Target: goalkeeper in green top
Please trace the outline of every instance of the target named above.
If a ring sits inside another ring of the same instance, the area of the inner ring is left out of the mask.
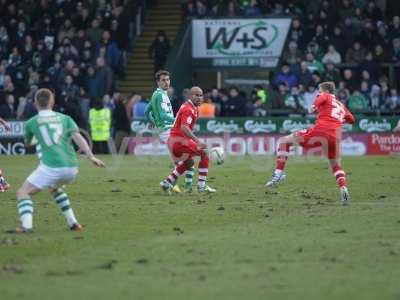
[[[157,130],[161,141],[166,144],[170,134],[170,131],[175,121],[172,106],[169,98],[167,92],[170,86],[170,73],[164,70],[160,70],[155,74],[155,78],[158,88],[154,92],[145,113],[147,119]],[[194,172],[194,168],[192,167],[186,171],[185,176],[185,192],[192,192],[192,184]],[[176,192],[181,192],[177,184],[172,190]]]
[[[63,188],[64,185],[73,181],[78,173],[78,159],[74,148],[71,141],[72,139],[79,148],[93,164],[99,167],[105,167],[104,163],[95,157],[85,139],[82,137],[76,124],[69,116],[52,111],[54,104],[54,95],[49,89],[39,89],[35,95],[35,105],[38,110],[38,114],[26,122],[25,127],[25,142],[28,146],[36,142],[36,148],[40,163],[38,167],[29,176],[17,192],[17,207],[21,222],[21,226],[7,232],[10,233],[23,233],[30,232],[33,227],[33,203],[31,197],[42,190],[47,188],[52,194],[55,202],[62,212],[71,230],[81,230],[82,226],[78,222],[71,207],[70,201]]]

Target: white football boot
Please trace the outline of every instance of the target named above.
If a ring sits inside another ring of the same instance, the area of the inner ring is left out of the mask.
[[[272,187],[277,185],[281,183],[285,180],[286,176],[284,172],[277,172],[275,171],[270,181],[269,181],[264,185],[267,187]]]
[[[350,201],[350,197],[349,192],[347,188],[348,187],[341,187],[340,189],[341,201],[342,205],[348,205]]]
[[[172,193],[173,187],[171,183],[166,180],[162,180],[164,181],[160,182],[160,186],[161,188],[166,194],[171,195]]]

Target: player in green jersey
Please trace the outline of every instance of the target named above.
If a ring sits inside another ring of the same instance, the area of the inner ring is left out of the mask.
[[[154,92],[152,96],[151,100],[146,110],[146,117],[158,131],[159,137],[162,142],[166,144],[170,134],[170,131],[175,121],[174,117],[171,103],[166,91],[170,88],[170,72],[163,70],[159,70],[155,75],[156,82],[158,87]],[[194,168],[192,167],[186,171],[185,176],[185,192],[192,192],[192,184],[194,172]],[[176,192],[180,192],[179,188],[177,185],[172,189]]]
[[[4,177],[3,172],[0,168],[0,192],[4,192],[10,188],[10,186],[7,182],[5,178]],[[11,128],[7,122],[1,118],[0,119],[0,125],[2,125],[7,131],[11,130]]]
[[[25,127],[25,144],[30,145],[36,141],[36,148],[40,163],[36,170],[29,176],[17,192],[17,206],[22,226],[8,232],[11,233],[23,233],[31,231],[33,227],[32,223],[33,207],[32,196],[44,189],[49,189],[53,196],[55,202],[59,207],[64,215],[68,225],[71,230],[81,230],[82,226],[78,222],[71,207],[70,201],[62,186],[71,182],[75,179],[78,172],[78,158],[71,141],[72,139],[87,158],[98,167],[105,167],[104,163],[95,157],[85,139],[82,137],[76,124],[69,116],[52,111],[54,103],[54,95],[49,89],[39,89],[35,95],[35,105],[38,110],[38,114],[26,122]]]

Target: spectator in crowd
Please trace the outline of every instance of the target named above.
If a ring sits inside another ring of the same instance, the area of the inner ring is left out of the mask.
[[[91,138],[93,142],[93,152],[99,154],[105,154],[109,153],[109,147],[108,143],[110,138],[111,126],[111,113],[109,109],[105,107],[101,100],[95,100],[94,107],[90,109],[89,114],[89,121],[91,134]]]
[[[262,14],[261,10],[258,4],[257,0],[249,0],[251,1],[246,1],[244,2],[243,13],[245,17],[260,17]]]
[[[162,31],[159,31],[156,37],[152,43],[149,48],[149,57],[153,59],[154,63],[154,73],[163,68],[167,60],[167,58],[170,48],[170,44],[168,39],[164,31],[160,30]]]
[[[381,107],[383,100],[382,102],[381,90],[380,86],[376,84],[373,84],[371,88],[370,98],[371,102],[371,108],[374,109],[378,109]]]
[[[351,91],[353,91],[357,88],[358,84],[358,82],[354,75],[353,71],[352,70],[348,68],[343,71],[343,80],[345,84],[345,87]]]
[[[240,10],[241,9],[237,6],[236,1],[230,0],[229,2],[228,0],[227,8],[223,10],[226,11],[226,16],[229,17],[235,17],[240,15],[241,14]]]
[[[298,83],[298,79],[296,75],[292,72],[291,73],[290,68],[289,66],[286,62],[282,65],[281,70],[276,76],[273,81],[274,85],[277,86],[282,83],[284,83],[290,88],[297,85]]]
[[[285,100],[285,106],[293,110],[293,112],[298,113],[303,113],[305,104],[304,100],[304,96],[298,86],[295,86],[291,88],[290,92],[287,96]]]
[[[121,146],[125,137],[129,136],[130,132],[130,121],[127,114],[126,105],[127,102],[125,98],[121,96],[117,96],[115,100],[115,107],[112,113],[112,123],[113,131],[115,132],[114,136],[114,140],[116,151],[120,151],[117,153],[121,153],[121,151],[126,152],[126,149],[121,149]]]
[[[348,89],[344,88],[340,88],[338,91],[337,95],[340,102],[341,102],[346,105],[347,105],[350,94]]]
[[[199,110],[199,117],[202,118],[215,118],[216,114],[216,106],[214,105],[209,97],[207,97],[203,100],[205,101],[200,105]]]
[[[299,47],[302,48],[304,45],[303,40],[304,42],[304,33],[300,19],[297,17],[293,19],[291,25],[291,30],[289,31],[289,35],[288,37],[290,41],[296,42]]]
[[[310,111],[309,110],[313,104],[316,96],[318,93],[318,91],[314,85],[309,85],[306,90],[303,97],[304,97],[304,102],[303,107],[306,111]]]
[[[328,50],[324,56],[323,55],[322,62],[325,64],[329,63],[336,64],[340,64],[342,60],[341,57],[340,53],[335,49],[334,44],[333,46],[332,44],[328,46]]]
[[[385,108],[392,111],[399,108],[400,106],[400,98],[396,89],[395,88],[391,88],[390,91],[390,95],[386,97],[385,102]]]
[[[16,119],[15,100],[13,95],[11,94],[10,94],[6,96],[6,103],[0,106],[0,117],[7,120],[14,119]]]
[[[396,63],[400,62],[400,37],[393,39],[392,45],[393,45],[391,53],[391,60]]]
[[[380,75],[380,70],[379,63],[375,60],[373,55],[371,51],[368,51],[365,56],[365,60],[361,63],[360,68],[362,70],[362,74],[364,71],[368,72],[368,80],[370,80],[374,82],[377,82]]]
[[[400,16],[396,15],[394,17],[393,15],[392,21],[389,25],[388,33],[388,37],[391,41],[392,40],[400,38]]]
[[[359,90],[354,90],[352,94],[348,99],[347,104],[348,108],[353,111],[363,111],[368,109],[369,105],[368,100],[361,94]]]
[[[258,97],[261,101],[263,105],[267,104],[268,98],[268,94],[266,90],[260,85],[255,85],[253,91],[255,95],[255,97]]]
[[[346,55],[345,62],[348,63],[358,64],[362,62],[365,58],[365,49],[361,46],[360,42],[356,41],[357,42],[354,42],[352,47],[347,50]]]
[[[71,75],[67,75],[65,78],[65,83],[62,85],[61,90],[61,96],[65,98],[68,98],[72,100],[76,100],[78,98],[79,94],[79,87],[73,83],[73,79]]]
[[[304,61],[303,60],[300,64],[300,68],[299,72],[297,76],[299,79],[299,84],[304,87],[308,86],[311,83],[312,79],[312,74],[308,67],[308,62]]]
[[[145,113],[146,109],[149,104],[149,103],[148,99],[144,98],[139,94],[137,94],[133,97],[136,97],[135,103],[133,107],[132,115],[133,119],[141,119],[145,118]]]
[[[301,50],[299,49],[297,43],[294,41],[290,41],[292,42],[289,42],[288,48],[283,54],[282,59],[290,65],[294,65],[300,63],[303,55]]]
[[[341,76],[340,72],[338,68],[336,68],[334,64],[330,62],[328,62],[326,66],[326,70],[324,78],[325,81],[332,81],[336,83],[336,84],[341,80]]]
[[[101,29],[99,20],[97,18],[93,19],[91,23],[91,27],[87,30],[87,34],[88,38],[92,41],[92,43],[96,44],[101,41],[100,40],[102,35],[103,30]]]
[[[207,13],[207,8],[205,4],[201,1],[196,1],[196,10],[197,16],[198,18],[202,18],[206,17]]]
[[[181,105],[179,100],[178,99],[177,95],[175,93],[175,88],[171,86],[170,86],[167,91],[167,94],[169,98],[174,112],[179,110],[179,109]]]
[[[368,81],[362,81],[360,85],[360,92],[362,96],[364,96],[365,100],[366,98],[368,102],[368,106],[370,106],[370,91],[371,93],[370,87],[370,83],[369,85]]]
[[[287,84],[283,82],[279,84],[278,88],[278,92],[275,96],[272,104],[272,108],[275,109],[284,109],[286,108],[285,104],[285,100],[287,97],[289,93],[289,88]]]
[[[113,74],[112,70],[109,66],[105,64],[105,62],[104,58],[100,57],[96,59],[96,68],[95,75],[96,79],[95,81],[97,84],[97,89],[95,93],[96,99],[100,98],[107,94],[111,93],[113,90]]]
[[[189,98],[190,93],[190,89],[186,88],[184,89],[183,90],[181,96],[176,98],[174,102],[171,103],[173,108],[174,114],[176,115],[179,110],[180,106]]]
[[[306,59],[308,68],[310,71],[312,73],[316,71],[322,74],[325,72],[325,68],[323,64],[318,60],[315,57],[313,53],[309,52],[306,55]]]
[[[114,72],[118,74],[120,71],[122,60],[121,62],[122,56],[122,54],[116,43],[116,42],[111,39],[111,35],[109,31],[103,31],[101,40],[97,43],[96,48],[96,52],[98,57],[103,57],[107,63],[107,65],[111,67]],[[104,55],[102,55],[102,51],[106,51],[105,52]]]
[[[246,106],[247,102],[244,96],[239,93],[239,91],[237,87],[231,87],[229,91],[229,97],[227,101],[223,104],[223,108],[224,116],[227,117],[237,117],[246,116]]]
[[[257,95],[254,99],[254,101],[251,108],[250,109],[251,113],[248,115],[255,117],[265,117],[267,114],[267,109],[265,105],[265,102],[263,102],[262,98],[258,96]]]
[[[377,44],[374,49],[374,58],[377,62],[382,63],[389,61],[388,56],[384,49],[382,45],[378,44]]]
[[[330,42],[340,54],[342,58],[344,58],[346,53],[346,41],[342,33],[342,30],[340,26],[335,26],[333,30],[333,34],[330,37]]]
[[[210,92],[209,95],[210,101],[215,105],[217,113],[219,114],[221,113],[222,105],[222,99],[219,90],[215,87],[213,87]]]
[[[79,95],[78,100],[79,98],[79,104],[81,120],[81,127],[86,130],[90,129],[89,128],[88,125],[89,120],[90,102],[91,102],[90,98],[87,94],[84,88],[81,87],[79,91]]]

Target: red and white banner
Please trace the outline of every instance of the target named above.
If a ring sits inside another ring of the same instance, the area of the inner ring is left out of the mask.
[[[201,138],[210,148],[214,146],[222,146],[228,156],[238,156],[249,155],[253,156],[262,155],[274,155],[276,151],[277,143],[278,138],[282,136],[277,134],[263,135],[251,135],[229,134],[224,136],[205,136]],[[387,133],[345,133],[341,142],[342,156],[382,155],[400,154],[400,135]],[[168,150],[165,144],[162,144],[157,137],[132,137],[128,144],[128,153],[138,155],[168,155]],[[293,151],[293,154],[301,155],[305,154],[321,155],[320,149],[313,149],[306,154],[300,146]]]
[[[368,135],[368,141],[367,146],[368,150],[368,154],[377,155],[400,154],[400,134],[394,134],[386,133],[378,134],[374,133]]]

